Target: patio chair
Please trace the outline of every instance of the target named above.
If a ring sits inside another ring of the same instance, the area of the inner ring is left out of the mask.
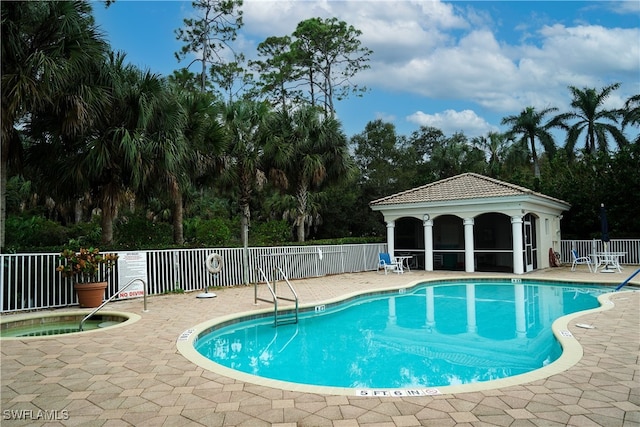
[[[575,271],[577,265],[587,265],[587,268],[588,266],[590,272],[592,272],[592,263],[593,265],[591,258],[587,256],[580,257],[577,251],[578,250],[572,249],[572,252],[571,250],[573,260],[572,263],[571,271]]]
[[[399,274],[403,273],[402,265],[398,262],[392,262],[389,253],[379,253],[378,269],[377,270],[379,274],[381,270],[384,270],[385,276],[389,270],[394,271]]]

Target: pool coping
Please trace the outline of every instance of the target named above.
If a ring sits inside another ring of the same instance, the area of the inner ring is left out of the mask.
[[[593,313],[613,309],[614,303],[609,299],[614,293],[613,287],[610,292],[598,296],[599,307],[562,316],[553,322],[551,328],[554,335],[562,347],[562,353],[558,359],[546,366],[529,372],[495,380],[457,385],[422,387],[411,389],[380,388],[370,389],[324,386],[296,383],[260,377],[223,366],[206,358],[195,349],[195,342],[203,334],[212,329],[250,317],[259,317],[273,312],[273,308],[254,310],[217,317],[198,324],[186,330],[177,338],[176,345],[178,352],[189,361],[206,370],[237,380],[262,386],[291,391],[320,394],[349,396],[398,397],[410,395],[440,395],[484,391],[528,383],[562,373],[578,363],[584,355],[583,347],[568,329],[570,323],[577,318]],[[466,281],[485,282],[495,280],[503,281],[507,284],[516,284],[523,281],[522,277],[486,276],[474,280],[464,276],[443,278],[415,280],[403,285],[387,287],[373,291],[369,290],[354,292],[319,302],[302,305],[299,309],[308,309],[320,305],[331,305],[345,302],[363,295],[372,295],[388,293],[411,288],[424,283]],[[536,278],[529,281],[556,283],[590,284],[579,280],[565,280]],[[631,291],[614,292],[619,294]]]

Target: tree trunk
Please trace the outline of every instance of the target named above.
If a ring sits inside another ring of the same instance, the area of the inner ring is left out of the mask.
[[[534,177],[538,179],[540,179],[541,175],[539,166],[537,153],[535,147],[535,138],[533,135],[530,139],[531,148],[532,152],[532,157],[534,169]]]
[[[106,212],[103,208],[102,213],[101,223],[102,231],[102,240],[101,238],[103,244],[111,244],[113,241],[113,215],[107,210]]]
[[[250,208],[250,204],[252,192],[252,184],[253,174],[246,169],[243,164],[240,175],[240,180],[239,184],[240,188],[239,205],[242,213],[241,220],[241,233],[242,231],[241,241],[244,248],[248,247],[248,230],[250,223],[251,213]]]
[[[248,204],[243,203],[241,206],[242,213],[241,220],[241,225],[242,233],[241,240],[243,247],[248,247],[248,231],[250,219],[250,208]]]
[[[103,196],[102,209],[101,223],[102,231],[101,238],[102,244],[111,244],[113,241],[113,222],[115,214],[115,209],[109,201],[107,196]]]
[[[300,184],[297,191],[296,198],[298,202],[296,223],[297,227],[297,242],[305,242],[305,219],[307,208],[308,193],[306,185]]]
[[[3,101],[2,110],[2,132],[0,142],[0,228],[0,253],[4,252],[5,244],[6,214],[6,201],[7,191],[8,169],[10,149],[10,144],[19,144],[20,142],[13,126],[13,118],[8,115]]]
[[[181,189],[177,181],[174,176],[170,176],[170,191],[174,206],[173,211],[173,239],[174,243],[180,245],[184,244],[183,218],[184,212]]]
[[[0,169],[0,253],[4,253],[5,241],[5,234],[6,212],[6,199],[7,177],[7,168],[8,164],[7,157],[8,153],[5,152],[5,146],[8,146],[8,141],[2,141],[2,151]]]
[[[75,202],[74,207],[74,224],[78,224],[82,221],[83,213],[82,199],[78,198]]]
[[[173,237],[174,243],[180,245],[184,244],[183,218],[183,214],[184,210],[183,205],[181,200],[174,202],[173,227]]]

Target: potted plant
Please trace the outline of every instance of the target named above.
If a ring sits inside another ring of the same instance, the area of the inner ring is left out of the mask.
[[[80,248],[79,252],[70,249],[66,249],[61,252],[59,256],[60,264],[56,270],[66,277],[71,277],[75,279],[74,288],[77,293],[79,303],[81,307],[97,307],[103,302],[105,290],[108,284],[106,281],[99,281],[98,274],[101,270],[107,270],[113,267],[118,259],[118,255],[113,253],[101,254],[99,248]]]

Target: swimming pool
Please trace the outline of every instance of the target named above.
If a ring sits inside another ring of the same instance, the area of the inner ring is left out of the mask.
[[[273,316],[266,313],[247,319],[233,319],[222,325],[211,325],[199,332],[192,342],[199,354],[220,365],[249,375],[287,383],[355,389],[418,389],[484,382],[524,374],[550,364],[561,355],[562,350],[552,331],[551,324],[557,319],[568,314],[599,307],[597,296],[607,291],[599,288],[562,283],[529,282],[525,283],[475,281],[471,282],[436,282],[387,292],[357,296],[343,302],[310,307],[302,313],[298,324],[273,326]]]

